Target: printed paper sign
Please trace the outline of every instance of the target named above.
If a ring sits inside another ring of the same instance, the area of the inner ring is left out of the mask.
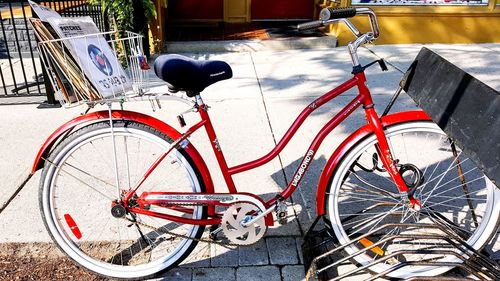
[[[81,66],[84,73],[96,88],[101,95],[105,98],[122,95],[122,93],[130,90],[132,86],[130,81],[114,53],[105,39],[101,34],[96,34],[100,32],[95,24],[90,17],[70,18],[57,18],[51,17],[48,21],[61,38],[74,38],[67,40],[63,40],[66,46],[76,60],[77,64]]]
[[[29,3],[33,10],[39,18],[41,20],[45,22],[47,22],[49,18],[61,18],[60,14],[53,10],[47,7],[43,6],[41,6],[32,1],[29,1]]]

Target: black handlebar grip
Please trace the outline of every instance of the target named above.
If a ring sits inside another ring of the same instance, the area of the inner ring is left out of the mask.
[[[354,17],[356,14],[356,9],[351,7],[341,8],[337,8],[337,9],[330,7],[321,10],[320,15],[321,20],[325,21],[334,19],[349,18]]]
[[[297,27],[298,31],[303,31],[311,29],[316,29],[323,26],[323,22],[318,20],[319,21],[313,21],[304,23],[297,25]]]

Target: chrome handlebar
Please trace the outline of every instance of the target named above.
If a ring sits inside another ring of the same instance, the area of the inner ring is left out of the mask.
[[[366,15],[369,17],[371,29],[371,33],[373,34],[373,39],[377,39],[380,35],[380,31],[377,19],[375,14],[372,9],[368,8],[342,8],[338,9],[328,8],[323,8],[320,13],[320,20],[300,24],[296,27],[300,30],[304,30],[313,29],[332,24],[338,22],[342,22],[346,24],[346,25],[356,37],[360,37],[362,35],[359,31],[348,19],[357,15]]]
[[[380,31],[376,15],[372,9],[368,8],[356,8],[356,13],[359,14],[364,15],[368,15],[370,21],[370,25],[372,30],[373,36],[373,40],[377,39],[380,35]]]
[[[380,31],[376,15],[372,9],[368,8],[354,8],[342,8],[341,9],[325,8],[320,12],[320,20],[297,25],[298,30],[304,30],[318,28],[322,26],[326,26],[334,23],[341,22],[346,25],[356,38],[356,40],[348,44],[349,51],[354,65],[359,65],[359,60],[357,56],[357,48],[376,39],[380,36]],[[366,15],[369,17],[371,32],[361,33],[352,22],[348,20],[349,17],[353,17],[357,15]]]

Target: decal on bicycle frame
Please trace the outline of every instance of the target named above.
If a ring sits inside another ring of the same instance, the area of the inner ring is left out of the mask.
[[[191,201],[214,201],[225,202],[232,201],[234,200],[234,196],[230,195],[195,195],[191,194],[183,195],[158,194],[154,195],[147,195],[145,199],[148,200],[155,200],[176,201],[180,201],[184,202]]]
[[[296,187],[298,184],[309,165],[312,158],[312,156],[314,153],[314,151],[313,150],[309,150],[306,155],[299,168],[292,182],[292,185]]]

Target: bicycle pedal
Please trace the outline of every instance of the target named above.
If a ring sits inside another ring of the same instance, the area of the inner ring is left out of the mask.
[[[288,223],[288,220],[286,218],[286,217],[282,219],[278,219],[278,223],[281,225],[284,225]]]
[[[285,201],[278,200],[276,203],[275,211],[277,220],[280,225],[284,225],[287,224],[288,220],[287,221],[288,211],[288,207]]]
[[[222,230],[223,229],[219,226],[221,225],[211,225],[209,229],[209,239],[214,240],[212,241],[216,241],[223,240],[219,237],[218,236],[218,232],[219,234]]]

